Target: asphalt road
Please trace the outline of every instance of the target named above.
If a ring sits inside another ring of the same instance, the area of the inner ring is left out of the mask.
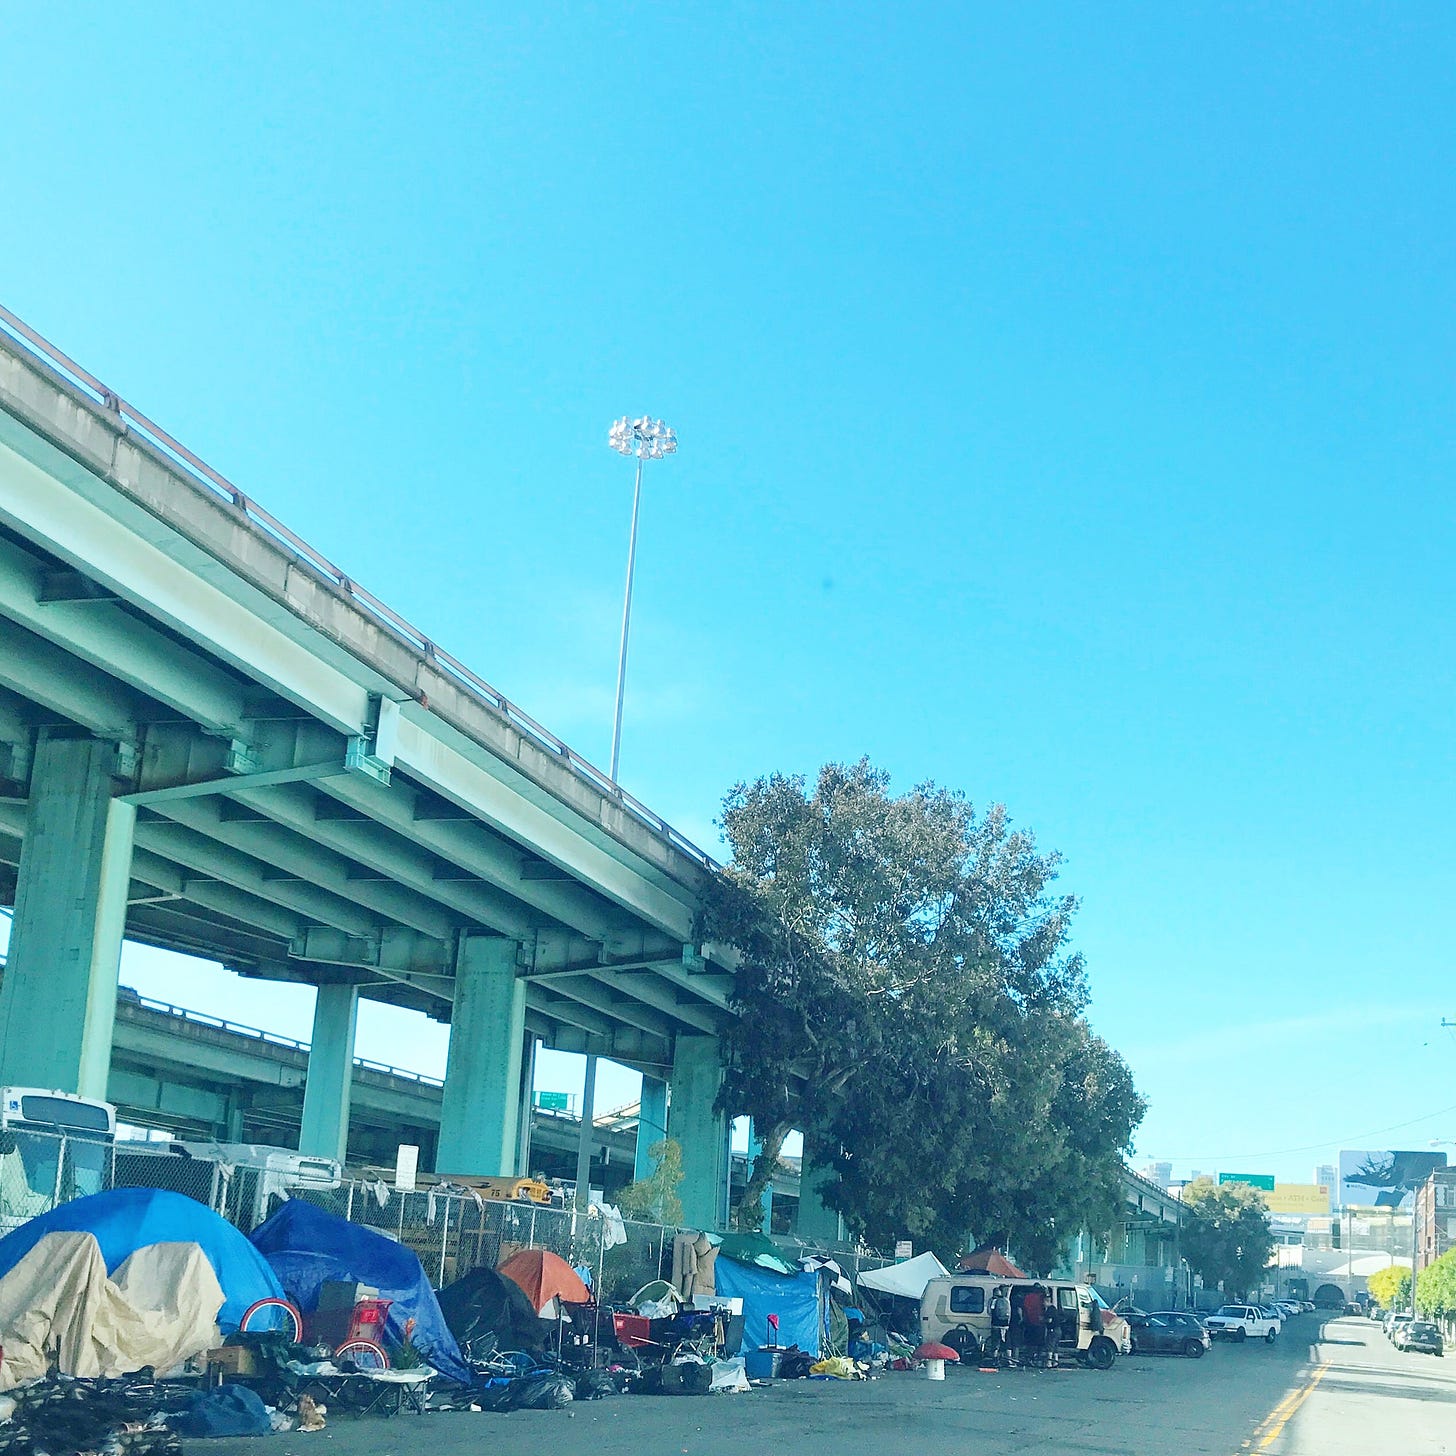
[[[1295,1322],[1274,1346],[1219,1344],[1201,1360],[1144,1356],[1120,1360],[1113,1370],[1005,1371],[993,1374],[951,1369],[941,1384],[917,1374],[890,1375],[867,1383],[788,1382],[742,1395],[688,1398],[632,1397],[576,1405],[560,1412],[447,1413],[368,1420],[334,1419],[323,1433],[281,1435],[265,1442],[269,1456],[395,1456],[428,1450],[434,1456],[477,1456],[481,1450],[548,1451],[554,1456],[916,1456],[926,1453],[1105,1453],[1110,1456],[1376,1456],[1384,1450],[1414,1456],[1456,1453],[1456,1358],[1442,1360],[1394,1352],[1376,1325],[1355,1318],[1329,1321],[1310,1314]],[[190,1443],[187,1456],[259,1456],[264,1448],[253,1442]]]

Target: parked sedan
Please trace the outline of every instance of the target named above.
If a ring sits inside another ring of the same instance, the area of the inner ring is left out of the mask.
[[[1433,1322],[1413,1321],[1399,1327],[1392,1339],[1397,1349],[1409,1352],[1414,1351],[1443,1357],[1444,1343],[1441,1331]]]
[[[1211,1344],[1209,1334],[1193,1316],[1179,1312],[1163,1312],[1148,1314],[1138,1311],[1125,1314],[1130,1327],[1133,1352],[1138,1353],[1161,1353],[1182,1355],[1191,1358],[1200,1358]]]

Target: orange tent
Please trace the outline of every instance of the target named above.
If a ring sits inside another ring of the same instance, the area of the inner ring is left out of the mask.
[[[582,1280],[564,1260],[547,1250],[529,1249],[515,1253],[499,1267],[499,1272],[510,1279],[522,1289],[538,1313],[556,1296],[566,1303],[588,1303],[591,1296]]]
[[[997,1277],[1023,1279],[1028,1276],[1013,1264],[997,1249],[985,1245],[960,1260],[956,1268],[963,1272],[982,1272]]]

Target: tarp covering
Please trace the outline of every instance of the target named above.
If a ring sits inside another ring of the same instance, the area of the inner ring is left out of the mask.
[[[818,1359],[825,1331],[825,1280],[820,1273],[802,1272],[786,1276],[748,1264],[719,1259],[716,1271],[717,1296],[743,1299],[744,1332],[741,1348],[728,1354],[747,1353],[767,1344],[794,1345]],[[768,1315],[777,1314],[779,1324],[776,1341],[768,1324]]]
[[[61,1373],[79,1377],[120,1376],[150,1365],[163,1372],[216,1345],[221,1339],[216,1317],[224,1301],[223,1290],[204,1251],[195,1243],[153,1243],[130,1256],[109,1280],[101,1247],[93,1233],[59,1230],[42,1235],[0,1279],[0,1342],[4,1349],[0,1389],[45,1376],[54,1356]]]
[[[556,1328],[539,1319],[523,1289],[513,1280],[486,1266],[479,1266],[439,1292],[438,1301],[449,1328],[460,1344],[488,1333],[494,1333],[499,1348],[540,1350]]]
[[[316,1309],[321,1285],[327,1281],[356,1281],[377,1288],[381,1297],[392,1300],[385,1329],[386,1340],[400,1346],[405,1342],[405,1321],[414,1320],[410,1341],[422,1357],[441,1374],[466,1383],[472,1376],[446,1323],[435,1294],[415,1253],[392,1239],[327,1212],[304,1200],[292,1198],[251,1234],[252,1242],[272,1267],[287,1294],[304,1312]]]
[[[153,1244],[192,1243],[201,1247],[223,1291],[224,1301],[218,1321],[224,1329],[235,1329],[243,1313],[256,1299],[281,1296],[282,1290],[271,1268],[238,1230],[196,1200],[171,1191],[129,1187],[75,1199],[33,1219],[0,1240],[0,1278],[14,1268],[44,1236],[54,1232],[85,1232],[94,1235],[108,1274],[113,1275],[137,1250]]]
[[[945,1277],[949,1272],[932,1252],[926,1252],[909,1260],[872,1271],[862,1272],[859,1276],[860,1285],[878,1292],[898,1297],[920,1300],[931,1279]]]
[[[786,1275],[795,1272],[795,1265],[788,1261],[768,1236],[758,1231],[736,1231],[725,1235],[719,1248],[720,1258],[732,1260],[741,1264],[756,1266]]]
[[[548,1250],[526,1249],[517,1252],[500,1265],[499,1272],[519,1286],[538,1313],[556,1297],[567,1303],[581,1304],[589,1301],[591,1295],[580,1277],[566,1261]]]

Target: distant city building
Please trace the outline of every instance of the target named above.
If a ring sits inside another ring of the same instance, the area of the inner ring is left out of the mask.
[[[1416,1267],[1419,1271],[1433,1263],[1456,1244],[1456,1169],[1437,1169],[1416,1192],[1414,1213],[1415,1221]]]
[[[1330,1187],[1333,1197],[1337,1191],[1338,1171],[1336,1164],[1322,1164],[1315,1167],[1312,1181],[1316,1184]]]
[[[1172,1161],[1157,1161],[1150,1163],[1139,1170],[1141,1175],[1161,1187],[1165,1189],[1172,1183]]]

